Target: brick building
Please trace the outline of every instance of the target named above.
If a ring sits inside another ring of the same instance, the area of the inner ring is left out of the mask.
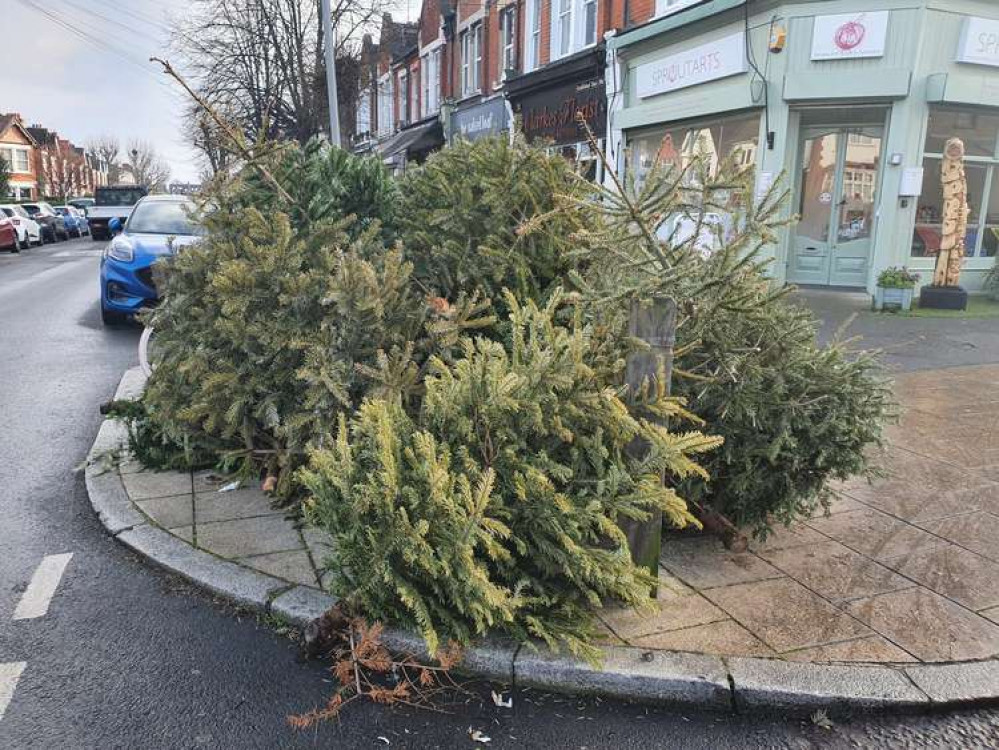
[[[26,200],[39,198],[35,153],[37,144],[17,113],[0,114],[0,156],[7,164],[10,170],[9,195],[0,197],[0,199],[12,198],[16,200]]]
[[[577,113],[582,113],[592,133],[601,140],[606,132],[607,103],[604,79],[604,34],[630,25],[625,16],[626,8],[632,25],[645,22],[658,12],[656,3],[670,5],[683,0],[424,0],[417,23],[398,24],[385,14],[378,44],[368,35],[362,44],[361,100],[358,105],[356,149],[377,152],[397,169],[412,161],[421,161],[429,152],[456,138],[473,139],[510,130],[516,124],[530,140],[542,140],[580,163],[593,177],[598,178],[595,161],[586,144],[585,129],[577,123]]]

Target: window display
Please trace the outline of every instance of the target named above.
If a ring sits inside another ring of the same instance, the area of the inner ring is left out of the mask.
[[[967,180],[969,213],[967,230],[965,234],[965,258],[994,257],[999,247],[999,116],[969,110],[933,109],[929,118],[923,163],[924,171],[922,190],[918,203],[910,253],[914,257],[934,256],[940,246],[943,198],[940,177],[943,145],[951,137],[961,138],[965,145],[965,169]]]

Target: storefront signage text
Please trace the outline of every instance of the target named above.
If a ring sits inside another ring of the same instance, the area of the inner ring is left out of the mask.
[[[506,130],[509,123],[505,99],[497,98],[465,110],[456,111],[452,117],[452,137],[460,137],[470,140],[476,140]]]
[[[967,17],[965,21],[958,49],[957,62],[993,66],[999,67],[999,20],[986,19],[975,17]]]
[[[637,97],[645,98],[746,72],[747,68],[744,34],[740,32],[709,43],[638,66],[636,72]]]
[[[886,11],[867,12],[862,11],[857,13],[822,16],[815,17],[814,21],[811,56],[811,60],[828,60],[884,57],[890,13]]]
[[[581,114],[596,138],[602,138],[606,130],[606,91],[603,76],[580,83],[573,82],[538,92],[525,97],[521,105],[522,127],[528,139],[552,139],[556,145],[574,143],[585,140],[585,131],[578,123],[577,115]]]

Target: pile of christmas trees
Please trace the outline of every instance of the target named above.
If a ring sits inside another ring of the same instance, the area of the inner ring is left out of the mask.
[[[619,522],[661,510],[673,527],[695,523],[684,496],[760,530],[816,507],[829,480],[865,471],[864,448],[877,440],[891,400],[872,360],[817,346],[811,317],[770,290],[764,256],[781,220],[778,194],[755,203],[747,176],[728,164],[713,174],[697,162],[682,173],[655,167],[642,183],[597,193],[562,160],[523,143],[489,139],[446,149],[395,183],[378,163],[315,144],[274,149],[235,179],[216,186],[205,202],[206,239],[159,268],[163,303],[152,315],[162,355],[144,396],[141,423],[146,456],[214,456],[223,467],[269,485],[334,537],[330,587],[348,604],[369,617],[417,628],[433,650],[447,638],[465,642],[491,631],[589,653],[593,609],[611,600],[642,605],[654,580],[633,564]],[[647,392],[638,413],[624,385],[625,359],[641,344],[627,337],[627,317],[633,301],[666,294],[679,308],[676,391],[686,402]],[[680,235],[675,217],[722,209],[734,218],[711,253],[702,252],[703,228]],[[637,439],[651,447],[639,458],[627,448]]]

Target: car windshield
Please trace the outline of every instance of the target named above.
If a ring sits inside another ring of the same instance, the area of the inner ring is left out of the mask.
[[[31,204],[24,204],[23,208],[32,216],[33,216],[42,212],[39,206]]]
[[[135,188],[98,188],[95,192],[95,202],[97,206],[114,206],[133,205],[146,195],[146,190],[137,187]]]
[[[144,233],[178,235],[192,235],[200,233],[198,228],[188,215],[191,207],[190,203],[179,201],[153,201],[140,204],[132,211],[127,223],[127,231],[131,233]]]

